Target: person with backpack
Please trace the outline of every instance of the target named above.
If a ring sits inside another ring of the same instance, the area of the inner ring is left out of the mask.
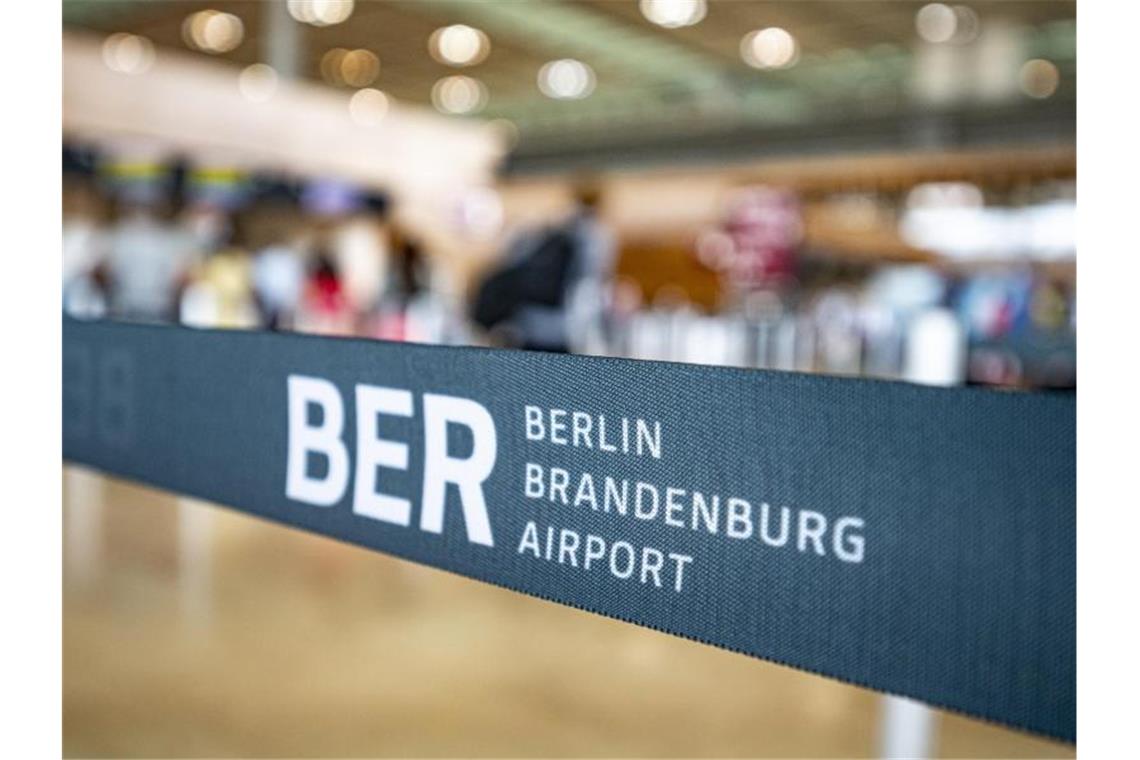
[[[501,343],[518,348],[565,353],[575,348],[571,325],[580,326],[599,317],[603,299],[600,295],[612,272],[614,253],[613,236],[598,216],[600,194],[592,186],[582,186],[576,191],[574,212],[560,223],[542,229],[525,232],[512,243],[500,266],[487,277],[478,290],[471,313],[474,321],[489,332]]]

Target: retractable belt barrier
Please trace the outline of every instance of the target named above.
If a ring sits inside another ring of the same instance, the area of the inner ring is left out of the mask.
[[[1068,741],[1075,741],[1075,395],[934,388],[903,383],[516,351],[411,345],[351,339],[64,320],[63,455],[68,460],[563,604]]]

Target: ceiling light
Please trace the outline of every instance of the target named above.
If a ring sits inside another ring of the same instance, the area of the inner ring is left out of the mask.
[[[214,54],[224,53],[233,50],[243,41],[244,29],[242,21],[235,15],[214,10],[204,10],[192,14],[185,19],[182,26],[182,37],[188,46],[201,51]]]
[[[362,49],[355,49],[345,53],[339,63],[339,71],[341,79],[347,84],[354,87],[366,87],[376,80],[380,71],[380,62],[376,55],[370,51]]]
[[[347,20],[354,10],[354,0],[288,0],[288,11],[292,17],[298,21],[315,26],[328,26],[337,24]]]
[[[348,52],[345,48],[334,48],[327,51],[321,58],[320,67],[322,77],[329,85],[343,85],[344,81],[341,74],[341,63]]]
[[[248,99],[254,102],[263,102],[269,100],[275,92],[278,84],[278,75],[274,68],[262,63],[257,63],[247,67],[240,73],[238,83],[241,94]]]
[[[431,95],[433,103],[438,110],[444,113],[460,115],[474,112],[480,109],[485,104],[487,97],[486,88],[480,81],[471,77],[458,75],[446,77],[437,81],[433,87]]]
[[[922,39],[931,43],[945,43],[954,37],[958,24],[958,17],[953,9],[942,3],[932,3],[924,6],[917,12],[915,19],[916,30]]]
[[[538,88],[547,96],[556,99],[580,99],[586,97],[593,91],[596,81],[593,70],[583,62],[573,59],[562,59],[545,63],[538,73]]]
[[[121,73],[134,75],[143,73],[152,65],[155,55],[153,45],[147,38],[127,33],[115,33],[105,39],[102,49],[102,53],[105,64],[112,70]]]
[[[379,90],[371,88],[366,88],[358,91],[352,96],[349,102],[349,110],[352,120],[359,125],[369,127],[378,125],[385,117],[389,108],[389,98]]]
[[[490,47],[489,39],[483,31],[462,24],[457,24],[437,29],[429,38],[429,52],[439,62],[454,66],[469,66],[483,61],[489,53]]]
[[[1025,63],[1021,68],[1019,77],[1022,90],[1028,95],[1036,99],[1046,99],[1055,93],[1060,81],[1060,75],[1057,66],[1048,60],[1040,59],[1034,59]]]
[[[376,80],[380,71],[380,62],[376,55],[370,51],[362,49],[348,50],[341,48],[335,48],[326,52],[320,62],[321,77],[328,83],[335,86],[346,85],[359,88],[368,86]]]
[[[955,15],[956,22],[952,42],[959,44],[964,44],[974,41],[980,33],[980,20],[978,14],[971,7],[964,5],[953,5],[952,9]]]
[[[644,17],[653,23],[666,28],[679,28],[693,25],[699,22],[705,17],[707,10],[706,0],[640,0],[639,7]]]
[[[777,69],[790,67],[798,60],[799,52],[798,45],[794,37],[787,30],[777,27],[771,27],[754,31],[745,36],[741,43],[741,54],[746,63],[754,68],[765,69]]]

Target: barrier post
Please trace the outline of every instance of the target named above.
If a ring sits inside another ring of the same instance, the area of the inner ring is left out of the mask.
[[[65,523],[65,559],[68,583],[79,589],[88,589],[96,582],[100,574],[103,560],[103,480],[101,475],[85,467],[74,465],[64,467]]]
[[[952,386],[961,384],[965,377],[965,342],[963,332],[953,313],[945,309],[930,309],[916,318],[907,336],[904,372],[904,378],[912,382],[931,385]],[[882,758],[905,758],[919,760],[932,756],[936,730],[936,714],[928,706],[910,699],[885,694],[882,698],[881,753]]]
[[[178,497],[178,562],[180,601],[184,621],[187,626],[194,628],[204,628],[209,625],[212,609],[212,531],[213,513],[209,505],[196,499]]]

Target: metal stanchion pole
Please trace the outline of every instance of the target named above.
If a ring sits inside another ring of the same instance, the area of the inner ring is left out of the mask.
[[[928,706],[910,699],[885,694],[882,698],[881,757],[893,760],[920,760],[931,757],[933,753],[936,728],[936,713]]]
[[[98,474],[80,466],[70,465],[64,468],[65,563],[68,583],[79,589],[89,588],[98,578],[102,567],[103,519],[103,478]]]
[[[961,327],[953,313],[945,309],[930,309],[915,318],[907,334],[903,376],[907,381],[931,385],[952,386],[961,384],[965,377],[965,337]],[[930,707],[910,699],[885,694],[882,699],[881,742],[880,754],[884,758],[906,758],[910,760],[920,760],[933,756],[937,725],[937,715]]]
[[[209,625],[212,609],[212,570],[211,563],[213,510],[205,503],[189,498],[178,498],[178,558],[180,601],[184,620],[190,627],[201,628]]]

